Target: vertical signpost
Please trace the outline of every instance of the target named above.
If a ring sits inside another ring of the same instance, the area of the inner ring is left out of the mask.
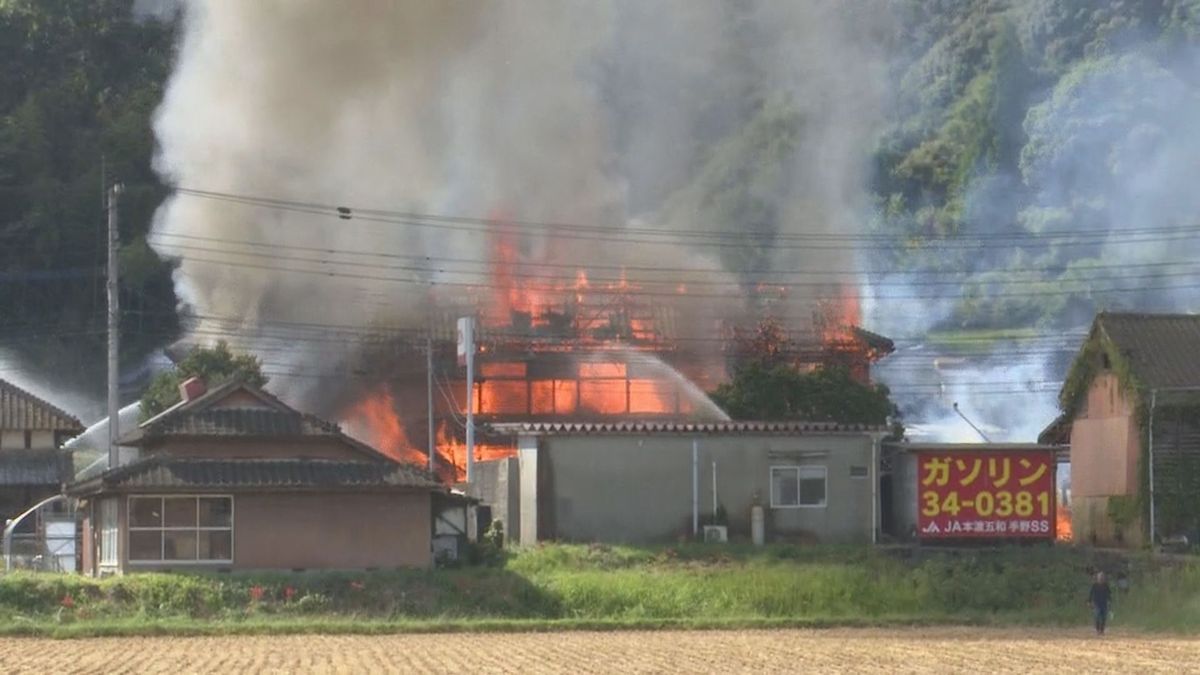
[[[978,451],[917,452],[918,537],[923,540],[984,539],[1054,539],[1056,535],[1056,460],[1052,450],[982,450]]]
[[[459,318],[457,325],[457,355],[459,364],[466,366],[466,455],[466,473],[465,480],[468,485],[472,482],[474,475],[474,452],[475,440],[474,417],[474,364],[475,350],[474,319],[470,317]]]

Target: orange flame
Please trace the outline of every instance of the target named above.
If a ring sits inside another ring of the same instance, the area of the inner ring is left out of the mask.
[[[838,299],[824,303],[822,322],[822,340],[827,345],[854,341],[852,328],[861,325],[861,304],[855,288],[849,285],[842,285],[838,290]]]
[[[1073,531],[1071,519],[1071,512],[1069,508],[1061,503],[1058,503],[1056,513],[1056,540],[1061,541],[1073,541]]]
[[[412,446],[408,440],[399,416],[396,411],[395,401],[389,390],[384,386],[352,406],[343,415],[343,421],[352,435],[398,461],[424,464],[427,459],[425,454]]]
[[[436,445],[439,458],[439,468],[443,473],[453,477],[452,482],[460,482],[466,479],[466,443],[450,432],[448,421],[443,421],[438,427],[436,435]],[[498,460],[516,456],[516,449],[513,445],[505,444],[481,443],[477,442],[475,446],[475,462]]]

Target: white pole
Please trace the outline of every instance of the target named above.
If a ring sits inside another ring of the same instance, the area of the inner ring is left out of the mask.
[[[693,439],[692,448],[692,493],[693,527],[693,535],[699,535],[699,481],[698,458],[698,440]]]
[[[466,419],[466,481],[469,485],[474,479],[475,430],[474,423],[474,408],[475,404],[474,381],[475,343],[474,330],[474,318],[469,318],[466,323],[465,337],[466,349],[466,370],[467,374],[466,395],[467,404]]]
[[[1149,496],[1149,520],[1150,542],[1152,549],[1155,543],[1156,528],[1154,464],[1154,418],[1156,406],[1157,388],[1151,391],[1151,401],[1148,428],[1148,464]]]
[[[436,470],[436,449],[434,433],[433,379],[433,365],[432,342],[431,336],[427,336],[426,348],[427,358],[427,429],[428,438],[427,445],[429,471],[433,474]]]
[[[716,518],[718,507],[717,484],[717,463],[714,457],[712,464],[712,504],[713,524],[719,524],[716,522]]]
[[[107,323],[108,348],[107,359],[108,456],[108,469],[116,468],[119,463],[118,453],[120,429],[119,415],[120,411],[119,392],[119,316],[118,255],[119,239],[118,216],[118,200],[123,188],[120,184],[114,184],[108,192],[107,226],[107,278],[106,285],[108,310]]]
[[[881,436],[877,434],[872,435],[871,481],[872,496],[871,503],[871,527],[872,531],[871,538],[873,544],[878,544],[878,537],[879,497],[879,479],[878,472],[879,462],[878,453]]]

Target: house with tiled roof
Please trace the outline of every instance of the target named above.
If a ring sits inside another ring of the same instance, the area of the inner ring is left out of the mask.
[[[72,466],[70,454],[62,449],[63,442],[83,431],[83,426],[78,419],[59,408],[8,382],[0,380],[0,523],[15,517],[44,499],[60,492],[63,485],[71,479]],[[30,520],[17,531],[22,534],[35,526],[35,521]]]
[[[343,433],[337,425],[296,410],[262,389],[235,380],[209,390],[195,378],[181,385],[182,401],[144,423],[121,439],[121,445],[138,448],[138,459],[69,486],[67,492],[80,498],[84,519],[83,570],[94,575],[144,570],[357,569],[431,566],[433,502],[447,491],[423,468],[398,462]]]
[[[1200,534],[1200,315],[1102,312],[1097,316],[1064,382],[1059,399],[1062,414],[1040,435],[1039,442],[1069,445],[1071,470],[1071,511],[1073,535],[1077,541],[1113,546],[1137,546],[1179,536],[1189,536],[1193,542]]]

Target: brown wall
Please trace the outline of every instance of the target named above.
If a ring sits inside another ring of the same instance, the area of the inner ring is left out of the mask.
[[[25,441],[25,430],[21,429],[0,431],[0,449],[21,449],[26,448]],[[54,431],[46,430],[32,430],[30,449],[51,449],[56,447]]]
[[[1105,372],[1095,378],[1087,394],[1085,403],[1074,421],[1071,436],[1071,489],[1073,497],[1088,497],[1136,494],[1138,482],[1138,459],[1140,440],[1132,402],[1127,400],[1115,375]]]
[[[286,441],[227,438],[211,440],[192,440],[186,439],[172,440],[146,447],[146,452],[157,452],[179,457],[225,459],[267,458],[272,459],[324,459],[358,461],[367,459],[366,455],[347,444],[336,439],[319,439]]]
[[[92,511],[95,507],[94,500],[88,502],[88,505],[81,523],[81,546],[79,552],[80,571],[86,574],[95,574],[95,553],[94,549],[95,543],[93,528],[94,519],[92,517]]]
[[[234,494],[234,548],[232,569],[341,569],[427,567],[432,564],[431,541],[431,493],[427,491],[382,492],[311,492]],[[119,495],[120,564],[124,571],[177,570],[231,567],[228,565],[128,564],[127,495]]]
[[[234,569],[280,568],[330,568],[334,569],[414,567],[427,567],[432,564],[430,492],[416,492],[277,494],[235,495]]]
[[[266,409],[271,410],[275,408],[254,395],[244,390],[235,390],[226,395],[218,401],[211,405],[210,409],[233,408],[241,408]]]

